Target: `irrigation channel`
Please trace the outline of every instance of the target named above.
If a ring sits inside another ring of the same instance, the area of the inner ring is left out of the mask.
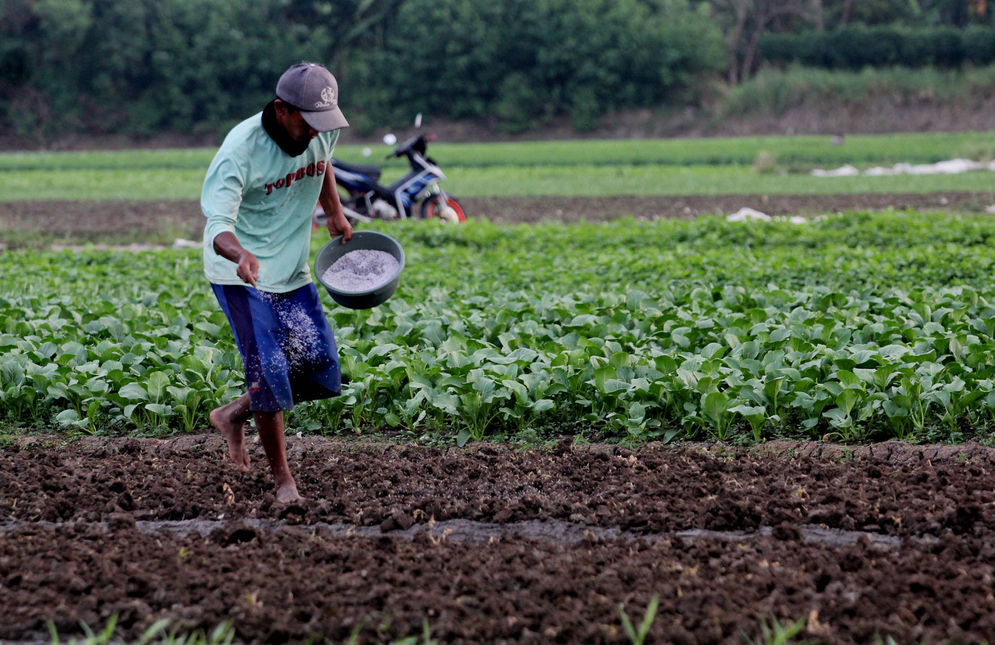
[[[677,539],[689,540],[746,541],[774,535],[775,530],[786,530],[782,527],[761,527],[755,531],[719,531],[700,529],[689,529],[666,533],[640,534],[615,528],[604,528],[554,520],[532,520],[502,524],[472,521],[460,519],[412,525],[403,529],[385,530],[379,526],[358,526],[353,524],[320,522],[306,525],[292,524],[284,521],[252,518],[236,522],[220,520],[135,521],[137,531],[150,534],[167,533],[182,537],[193,535],[208,537],[227,531],[232,541],[243,541],[293,528],[336,537],[387,537],[414,540],[422,535],[431,541],[476,542],[509,539],[543,540],[561,544],[574,544],[587,540],[640,540],[652,542]],[[805,542],[835,546],[853,545],[862,540],[881,548],[901,548],[902,538],[866,531],[849,531],[813,525],[797,526],[797,538]],[[24,529],[38,528],[53,529],[65,527],[65,522],[38,522],[10,521],[0,525],[0,535]],[[935,535],[908,539],[928,544],[939,542]],[[97,522],[98,526],[106,531],[112,528],[111,522]]]
[[[918,447],[895,443],[848,448],[829,444],[773,442],[748,450],[721,445],[574,445],[568,440],[531,450],[486,442],[459,448],[290,436],[287,449],[305,502],[283,506],[275,501],[261,448],[251,441],[252,472],[239,473],[229,466],[223,440],[204,433],[164,440],[90,437],[71,442],[52,436],[7,437],[0,461],[0,642],[48,641],[49,620],[63,638],[82,633],[81,621],[95,630],[117,615],[119,637],[136,640],[155,620],[167,618],[175,629],[208,629],[231,620],[240,642],[384,642],[429,631],[433,640],[449,643],[512,642],[628,643],[620,616],[640,621],[654,597],[660,601],[649,632],[654,643],[756,642],[774,625],[801,625],[799,636],[825,643],[866,643],[890,637],[897,642],[995,642],[995,451],[978,445]]]

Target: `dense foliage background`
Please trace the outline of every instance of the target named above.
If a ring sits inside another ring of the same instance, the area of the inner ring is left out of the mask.
[[[0,0],[0,134],[51,137],[70,132],[146,135],[167,131],[216,133],[268,99],[280,71],[298,59],[327,63],[339,76],[353,126],[361,133],[377,125],[405,123],[418,110],[446,119],[489,119],[506,132],[540,127],[554,117],[567,116],[577,130],[591,129],[602,115],[626,108],[703,104],[719,83],[735,86],[752,77],[766,65],[792,62],[821,67],[853,68],[894,64],[952,67],[990,63],[995,57],[994,7],[984,0],[534,0],[7,0]]]

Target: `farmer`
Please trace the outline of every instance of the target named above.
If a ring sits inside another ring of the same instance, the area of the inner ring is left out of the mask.
[[[349,126],[338,106],[337,81],[325,67],[304,61],[287,69],[277,81],[275,97],[259,112],[231,129],[207,170],[200,203],[206,219],[203,248],[205,273],[231,326],[242,358],[248,392],[209,413],[210,422],[226,439],[231,460],[240,471],[248,471],[250,461],[245,447],[244,424],[252,416],[275,480],[277,500],[286,503],[302,499],[287,463],[283,411],[292,409],[296,402],[332,397],[340,394],[341,384],[336,342],[321,305],[308,268],[312,215],[318,201],[328,215],[326,227],[332,236],[342,234],[344,243],[352,237],[352,228],[342,212],[330,160],[341,129]]]

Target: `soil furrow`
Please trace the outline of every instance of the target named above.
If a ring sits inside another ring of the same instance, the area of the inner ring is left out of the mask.
[[[208,537],[220,532],[234,533],[245,531],[271,534],[293,529],[339,537],[379,538],[386,537],[413,540],[423,536],[433,541],[466,542],[485,542],[498,539],[544,541],[562,545],[569,545],[588,540],[607,540],[655,542],[674,539],[731,542],[747,541],[776,535],[781,539],[795,539],[805,542],[840,547],[853,545],[862,540],[881,549],[899,549],[907,540],[919,544],[934,544],[939,540],[935,536],[909,537],[904,538],[865,531],[850,531],[810,525],[770,527],[763,526],[754,531],[718,531],[689,528],[668,533],[635,533],[615,527],[599,527],[548,519],[501,524],[458,519],[414,525],[403,529],[385,530],[378,526],[365,526],[343,523],[325,523],[303,524],[276,520],[247,518],[238,520],[214,520],[136,521],[132,524],[138,531],[148,534],[167,533],[182,537],[194,535]],[[0,523],[0,535],[38,528],[52,530],[75,524],[75,522],[14,521]],[[113,521],[93,523],[105,531],[131,523],[126,516]]]
[[[844,546],[810,542],[776,531],[747,540],[686,539],[632,540],[587,538],[572,544],[504,537],[464,542],[419,535],[341,536],[296,525],[268,533],[244,523],[208,534],[146,533],[120,519],[108,529],[82,521],[51,528],[25,527],[0,538],[0,640],[45,637],[48,619],[62,635],[80,633],[80,620],[96,629],[117,614],[122,637],[136,638],[156,620],[166,617],[177,629],[209,629],[226,619],[234,622],[240,640],[251,642],[298,642],[313,639],[342,643],[358,630],[362,642],[380,642],[420,633],[427,622],[433,638],[446,643],[515,642],[624,643],[618,608],[638,622],[653,595],[661,601],[651,632],[653,642],[743,642],[743,635],[760,636],[761,621],[804,622],[806,636],[831,643],[866,643],[887,635],[899,642],[979,642],[995,634],[995,615],[991,610],[995,549],[987,540],[945,536],[932,545],[904,541],[901,548],[881,548],[865,538]]]
[[[501,525],[550,520],[638,534],[673,534],[681,530],[756,531],[763,527],[808,525],[902,537],[951,534],[995,535],[995,453],[979,446],[902,448],[896,443],[850,450],[785,443],[749,450],[718,446],[645,446],[637,450],[607,445],[572,446],[567,443],[537,450],[519,450],[495,444],[477,444],[464,449],[407,445],[351,443],[314,437],[290,438],[289,453],[306,502],[285,507],[275,502],[259,445],[250,443],[250,454],[257,466],[246,475],[230,469],[222,439],[200,434],[166,441],[98,438],[47,448],[42,439],[0,452],[0,483],[8,491],[0,500],[0,520],[101,521],[122,513],[141,521],[248,518],[288,519],[305,524],[340,523],[391,531],[429,522],[460,520]]]

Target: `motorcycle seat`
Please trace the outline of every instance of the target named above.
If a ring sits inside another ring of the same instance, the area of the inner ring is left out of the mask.
[[[383,171],[380,167],[372,165],[348,163],[334,158],[331,159],[333,167],[342,169],[349,172],[366,175],[378,181]]]

